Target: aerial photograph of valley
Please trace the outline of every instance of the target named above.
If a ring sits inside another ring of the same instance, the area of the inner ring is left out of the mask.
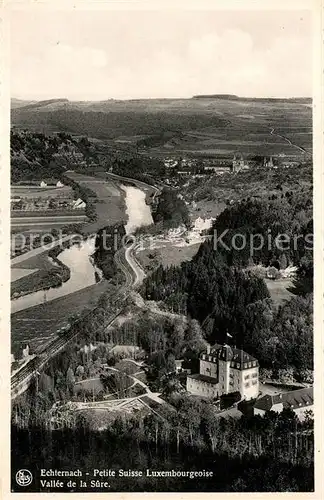
[[[46,10],[39,7],[11,9],[10,242],[11,285],[11,491],[20,493],[199,492],[314,492],[313,226],[312,31],[311,10],[244,10],[244,1],[240,10],[135,10]]]

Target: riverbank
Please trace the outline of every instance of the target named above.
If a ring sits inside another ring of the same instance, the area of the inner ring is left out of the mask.
[[[70,241],[64,243],[65,249],[61,247],[56,247],[47,254],[53,252],[54,262],[57,263],[57,268],[53,273],[52,271],[44,277],[44,282],[38,283],[47,285],[29,294],[24,294],[20,297],[11,301],[11,309],[12,313],[44,303],[49,302],[59,297],[68,295],[88,286],[95,284],[98,280],[98,272],[91,261],[91,257],[95,250],[95,238],[88,238],[81,242],[77,243]],[[56,282],[51,287],[51,272],[55,277],[55,272],[58,276]],[[60,277],[61,268],[64,270],[65,276]],[[24,280],[28,282],[28,276]]]
[[[106,178],[114,181],[118,181],[124,185],[132,186],[141,190],[145,192],[145,200],[147,205],[151,204],[155,196],[159,193],[160,189],[158,187],[151,185],[139,180],[128,177],[123,177],[116,174],[110,173],[106,173]]]
[[[50,268],[31,270],[29,274],[11,283],[11,299],[15,300],[23,296],[42,290],[46,290],[59,287],[64,283],[69,280],[71,275],[69,267],[64,264],[57,256],[64,250],[58,247],[46,253],[45,257],[48,261]],[[43,259],[36,258],[40,264]]]
[[[145,192],[135,187],[126,185],[121,185],[121,187],[125,193],[125,199],[127,219],[127,223],[125,227],[126,234],[131,234],[137,229],[144,226],[149,226],[154,223],[150,207],[147,203],[146,195]]]

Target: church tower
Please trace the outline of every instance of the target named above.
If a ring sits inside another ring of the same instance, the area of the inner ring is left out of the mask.
[[[272,155],[269,159],[268,164],[268,168],[272,169],[274,167]]]
[[[239,171],[240,167],[240,160],[238,159],[237,158],[236,154],[234,154],[232,164],[232,169],[233,173],[235,173]]]

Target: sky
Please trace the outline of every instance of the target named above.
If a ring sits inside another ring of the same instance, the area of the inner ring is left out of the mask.
[[[225,93],[251,97],[303,97],[312,95],[312,62],[311,11],[105,11],[24,11],[18,10],[11,13],[10,31],[11,59],[11,95],[16,98],[31,99],[67,98],[71,100],[91,100],[145,98],[190,97],[196,94]]]

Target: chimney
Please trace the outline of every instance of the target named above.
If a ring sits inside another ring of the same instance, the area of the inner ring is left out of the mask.
[[[210,344],[207,344],[207,353],[209,356],[211,348]]]

